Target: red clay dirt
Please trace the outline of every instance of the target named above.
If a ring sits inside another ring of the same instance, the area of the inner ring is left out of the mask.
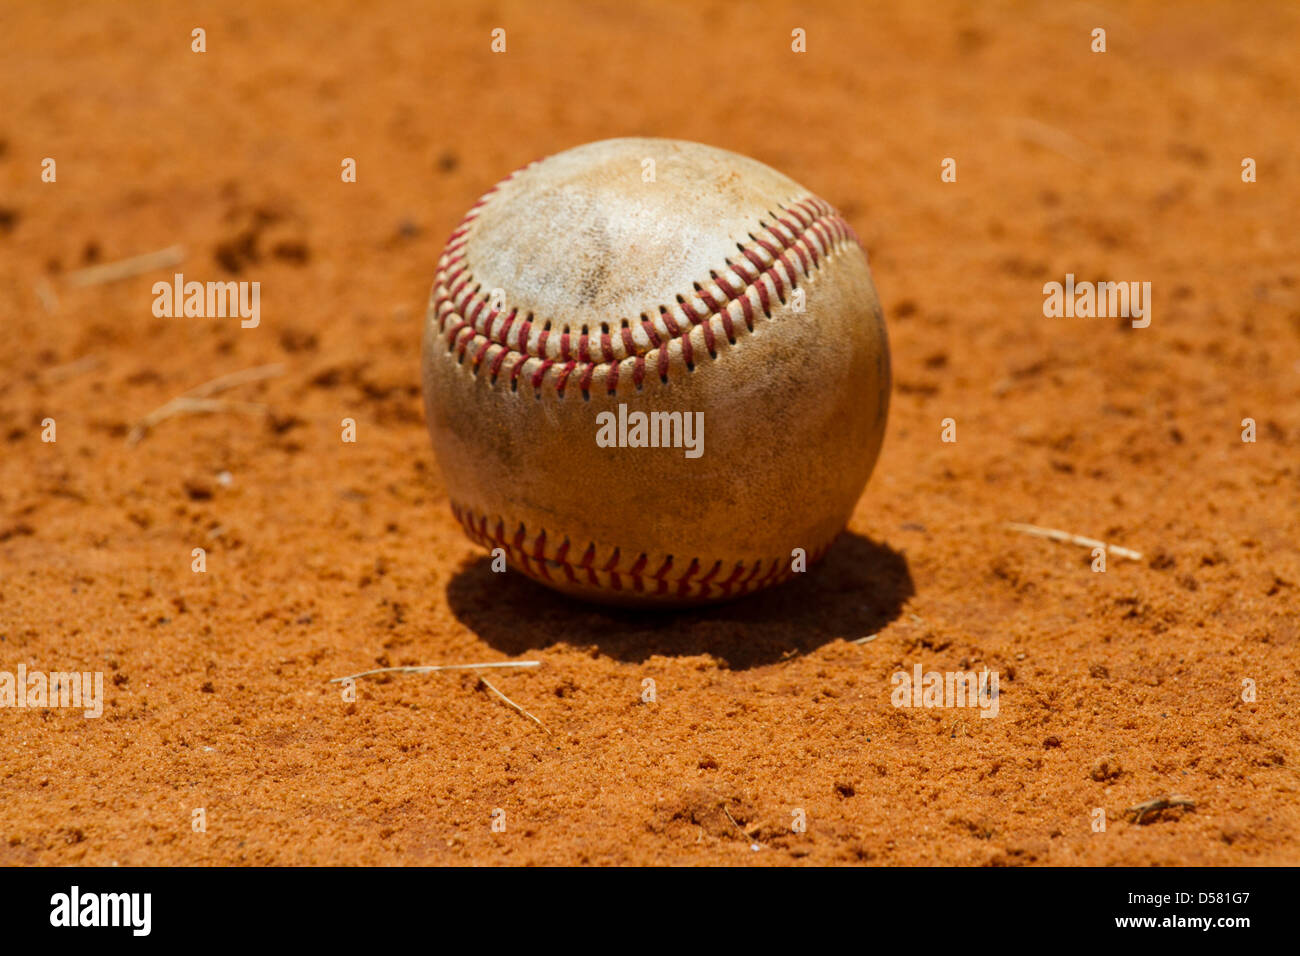
[[[2,5],[0,37],[0,669],[104,671],[107,702],[101,720],[65,708],[0,709],[0,864],[1297,864],[1300,788],[1300,265],[1296,4],[806,4],[534,3],[431,6],[313,3]],[[623,134],[698,140],[760,158],[835,204],[863,238],[890,327],[896,385],[884,452],[847,532],[824,564],[787,587],[725,606],[662,616],[582,605],[491,569],[453,520],[425,432],[418,379],[422,313],[441,246],[468,206],[509,169],[580,143]],[[262,321],[154,317],[152,284],[178,270],[193,280],[259,280]],[[1152,323],[1044,316],[1042,285],[1065,277],[1152,282]],[[996,669],[1000,712],[892,707],[891,674]],[[351,704],[328,679],[377,666],[527,659],[541,667],[490,675],[545,731],[463,673],[361,681]],[[130,445],[130,429],[169,400],[212,379],[276,362],[281,373],[220,392],[234,406],[168,418]],[[76,270],[179,244],[180,265],[79,287]],[[1142,552],[1094,573],[1089,549],[1012,532],[1006,521],[1054,527]],[[1126,809],[1171,794],[1194,803],[1134,818]],[[357,159],[358,182],[340,182],[342,158]],[[940,182],[943,158],[956,158],[957,182]],[[341,419],[357,421],[357,442],[340,441]],[[1091,52],[1093,28],[1107,29],[1107,52]],[[1257,161],[1258,182],[1241,181],[1243,157]],[[490,52],[493,28],[506,29],[506,53]],[[57,160],[57,182],[41,182],[43,158]],[[793,29],[806,29],[807,53],[791,52]],[[191,52],[193,28],[206,29],[206,53]]]

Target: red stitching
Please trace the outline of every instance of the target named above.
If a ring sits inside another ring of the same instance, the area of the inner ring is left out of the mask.
[[[661,307],[661,315],[664,322],[668,329],[670,336],[674,339],[683,338],[680,327],[675,318],[665,307]]]
[[[757,288],[765,316],[770,317],[771,307],[766,285],[761,280],[756,280],[754,284]]]
[[[625,323],[617,340],[604,330],[599,337],[601,360],[595,362],[588,334],[584,329],[574,348],[567,325],[560,328],[557,355],[548,355],[549,327],[532,340],[532,316],[516,326],[516,309],[497,327],[495,309],[479,321],[490,294],[472,280],[465,253],[474,222],[484,206],[498,190],[535,163],[506,176],[476,203],[450,236],[441,261],[430,308],[449,347],[464,362],[471,339],[480,338],[505,350],[495,356],[489,371],[494,382],[507,352],[516,357],[510,379],[516,385],[523,363],[536,362],[529,383],[539,392],[552,368],[556,368],[555,387],[562,397],[575,369],[574,359],[583,367],[578,379],[586,392],[597,369],[606,369],[608,391],[613,394],[622,362],[633,360],[632,379],[639,388],[650,352],[659,351],[655,364],[661,379],[667,381],[669,365],[668,345],[676,339],[684,364],[692,368],[694,359],[690,333],[699,324],[710,356],[717,357],[713,320],[716,316],[730,344],[736,342],[731,303],[737,302],[748,332],[754,331],[755,296],[765,316],[770,317],[772,291],[781,302],[800,280],[819,268],[836,245],[858,241],[856,234],[826,201],[811,196],[779,207],[760,221],[761,233],[749,235],[750,243],[737,247],[743,258],[725,259],[726,267],[744,283],[738,287],[728,278],[712,270],[708,275],[719,296],[705,283],[692,289],[697,305],[687,296],[678,296],[675,306],[686,321],[681,323],[669,308],[660,305],[660,319],[668,336],[644,315],[640,324],[646,340],[638,342]],[[469,358],[476,375],[490,350],[480,343]],[[614,342],[623,347],[620,358]]]
[[[757,274],[761,275],[765,268],[762,258],[753,249],[743,248],[740,251],[750,263],[754,265]],[[752,285],[754,280],[750,280]]]
[[[551,554],[547,553],[548,532],[543,530],[530,537],[524,526],[519,524],[511,540],[507,539],[504,519],[497,520],[495,533],[488,533],[489,518],[454,502],[451,506],[453,514],[471,540],[489,549],[502,548],[506,553],[507,561],[529,577],[548,583],[556,583],[552,572],[562,572],[566,582],[586,585],[599,590],[632,591],[645,596],[670,596],[670,587],[675,587],[675,597],[690,599],[728,598],[762,589],[795,575],[789,557],[776,557],[736,563],[723,579],[723,560],[708,562],[693,557],[681,577],[671,578],[675,558],[668,556],[653,574],[647,572],[649,557],[644,553],[637,554],[629,563],[623,556],[623,549],[614,546],[608,559],[597,566],[597,546],[590,542],[577,564],[569,560],[571,541],[565,538]],[[807,553],[809,566],[821,559],[830,547],[826,541]],[[770,561],[766,574],[759,575]]]

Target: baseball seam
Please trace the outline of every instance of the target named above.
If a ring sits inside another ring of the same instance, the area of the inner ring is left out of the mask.
[[[784,306],[788,295],[847,244],[860,245],[851,227],[827,202],[813,196],[780,205],[760,221],[748,244],[737,243],[739,255],[726,258],[723,270],[712,269],[686,293],[677,293],[673,306],[660,305],[656,317],[643,312],[638,325],[622,318],[614,335],[609,321],[601,322],[598,336],[585,324],[575,338],[569,323],[555,330],[553,320],[538,321],[530,311],[520,320],[518,307],[507,312],[491,307],[490,295],[470,272],[465,253],[474,223],[489,200],[504,185],[536,164],[531,164],[506,177],[476,203],[450,237],[439,264],[430,306],[449,354],[455,353],[459,365],[469,358],[474,376],[486,368],[493,386],[503,374],[515,391],[522,376],[539,398],[549,375],[559,398],[574,381],[587,399],[599,375],[609,395],[615,394],[626,363],[636,389],[641,390],[651,361],[660,380],[667,383],[673,344],[687,370],[694,371],[696,356],[690,333],[699,326],[709,358],[718,358],[718,339],[723,336],[734,346],[739,324],[752,333],[758,312],[770,320],[774,300]]]
[[[648,553],[635,554],[630,562],[624,562],[622,549],[614,547],[608,559],[598,562],[596,543],[590,543],[577,561],[570,559],[571,541],[567,536],[551,554],[547,553],[548,534],[544,529],[531,535],[522,524],[508,537],[504,519],[498,518],[493,529],[489,517],[452,501],[452,511],[470,539],[490,550],[499,547],[505,551],[508,563],[539,582],[618,593],[631,598],[724,599],[761,589],[787,580],[795,574],[789,557],[758,559],[748,563],[738,560],[728,573],[722,558],[707,564],[698,558],[682,559],[687,571],[671,578],[676,557],[668,554],[657,569],[650,570]],[[828,541],[808,552],[807,563],[809,567],[824,556],[832,543]]]

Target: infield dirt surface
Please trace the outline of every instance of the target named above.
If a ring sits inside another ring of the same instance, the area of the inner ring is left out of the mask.
[[[1300,15],[1296,4],[595,4],[367,5],[315,3],[0,4],[0,672],[102,670],[107,700],[101,720],[67,709],[0,709],[0,864],[1297,864],[1300,855],[1300,229],[1300,86],[1294,66]],[[836,205],[862,238],[889,325],[895,384],[884,451],[847,531],[822,565],[785,587],[731,604],[676,614],[612,611],[563,599],[515,575],[497,575],[452,518],[424,426],[418,374],[423,311],[442,244],[469,206],[508,170],[582,142],[632,134],[696,140],[757,157]],[[1152,322],[1043,317],[1043,285],[1066,276],[1152,283]],[[261,282],[261,321],[153,317],[151,284],[180,271],[189,279]],[[894,708],[891,674],[996,669],[1000,710]],[[469,673],[360,681],[353,704],[328,679],[377,666],[517,660],[542,664],[489,677],[546,730],[505,706]],[[170,417],[129,445],[133,425],[202,382],[273,363],[281,371],[218,396],[266,406]],[[80,287],[76,270],[179,244],[179,266]],[[1088,549],[1010,532],[1007,521],[1055,527],[1142,552],[1094,573]],[[1174,794],[1195,804],[1133,819],[1125,809]],[[340,182],[342,158],[357,159],[358,182]],[[957,159],[957,182],[940,182],[942,158]],[[1107,53],[1090,52],[1093,28],[1107,29]],[[57,159],[57,183],[41,182],[42,158]],[[507,53],[489,51],[493,28],[507,30]],[[340,442],[341,419],[357,421],[357,442]],[[1242,158],[1257,161],[1258,183],[1241,181]],[[807,53],[791,52],[792,29],[807,30]],[[940,441],[942,419],[956,419],[957,442]],[[207,53],[191,52],[193,28],[206,29]]]

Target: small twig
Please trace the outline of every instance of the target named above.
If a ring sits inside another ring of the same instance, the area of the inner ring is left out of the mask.
[[[1155,813],[1168,808],[1180,807],[1192,810],[1196,807],[1195,801],[1188,797],[1179,795],[1170,795],[1166,797],[1159,797],[1125,810],[1125,814],[1134,814],[1133,824],[1141,825],[1143,820],[1148,814]]]
[[[1063,543],[1069,543],[1090,548],[1100,547],[1119,557],[1140,561],[1143,556],[1140,552],[1106,543],[1102,541],[1070,533],[1065,531],[1020,523],[1005,523],[1005,527],[1010,530]]]
[[[46,312],[52,314],[58,311],[58,298],[54,288],[47,278],[41,276],[34,285],[34,291]]]
[[[334,678],[329,682],[336,683],[384,673],[432,673],[459,670],[474,670],[492,668],[523,668],[540,666],[540,661],[506,661],[485,663],[418,666],[388,667],[370,670],[343,677]]]
[[[135,445],[154,427],[163,421],[176,415],[187,413],[211,413],[225,411],[253,413],[266,413],[266,406],[257,403],[235,402],[219,399],[200,399],[181,396],[172,400],[143,419],[133,427],[127,438],[128,445]]]
[[[508,706],[535,723],[546,733],[553,736],[551,731],[536,717],[506,696],[484,677],[479,674],[479,681],[496,695]]]
[[[517,668],[530,668],[540,666],[540,661],[503,661],[466,664],[388,667],[370,670],[347,676],[331,679],[331,684],[374,675],[390,673],[432,673],[469,670]],[[483,676],[479,674],[477,680],[509,707],[533,722],[549,735],[554,735],[537,717],[509,698]]]
[[[58,383],[74,377],[84,372],[93,370],[101,366],[104,361],[102,356],[92,354],[70,362],[48,368],[42,374],[42,378],[49,383]]]
[[[266,407],[261,404],[210,399],[210,396],[242,384],[282,375],[285,367],[277,362],[244,370],[226,375],[202,384],[169,401],[140,420],[131,430],[126,439],[128,445],[136,445],[154,427],[167,419],[179,414],[230,411],[256,413],[265,413]]]
[[[280,363],[271,363],[242,370],[222,376],[200,385],[184,393],[182,397],[207,397],[237,386],[278,376],[284,373],[286,367]]]
[[[1076,137],[1064,130],[1030,117],[1007,117],[1017,134],[1023,139],[1048,149],[1079,163],[1087,162],[1093,150]]]
[[[68,273],[66,279],[69,285],[79,288],[131,277],[147,272],[177,265],[185,258],[184,246],[174,245],[167,248],[110,263],[93,266]]]
[[[850,642],[857,645],[864,645],[877,639],[881,635],[878,633],[856,639]]]
[[[732,824],[751,844],[751,849],[758,849],[762,846],[755,837],[742,828],[738,822],[731,815],[727,807],[724,803],[722,806],[724,813]]]

